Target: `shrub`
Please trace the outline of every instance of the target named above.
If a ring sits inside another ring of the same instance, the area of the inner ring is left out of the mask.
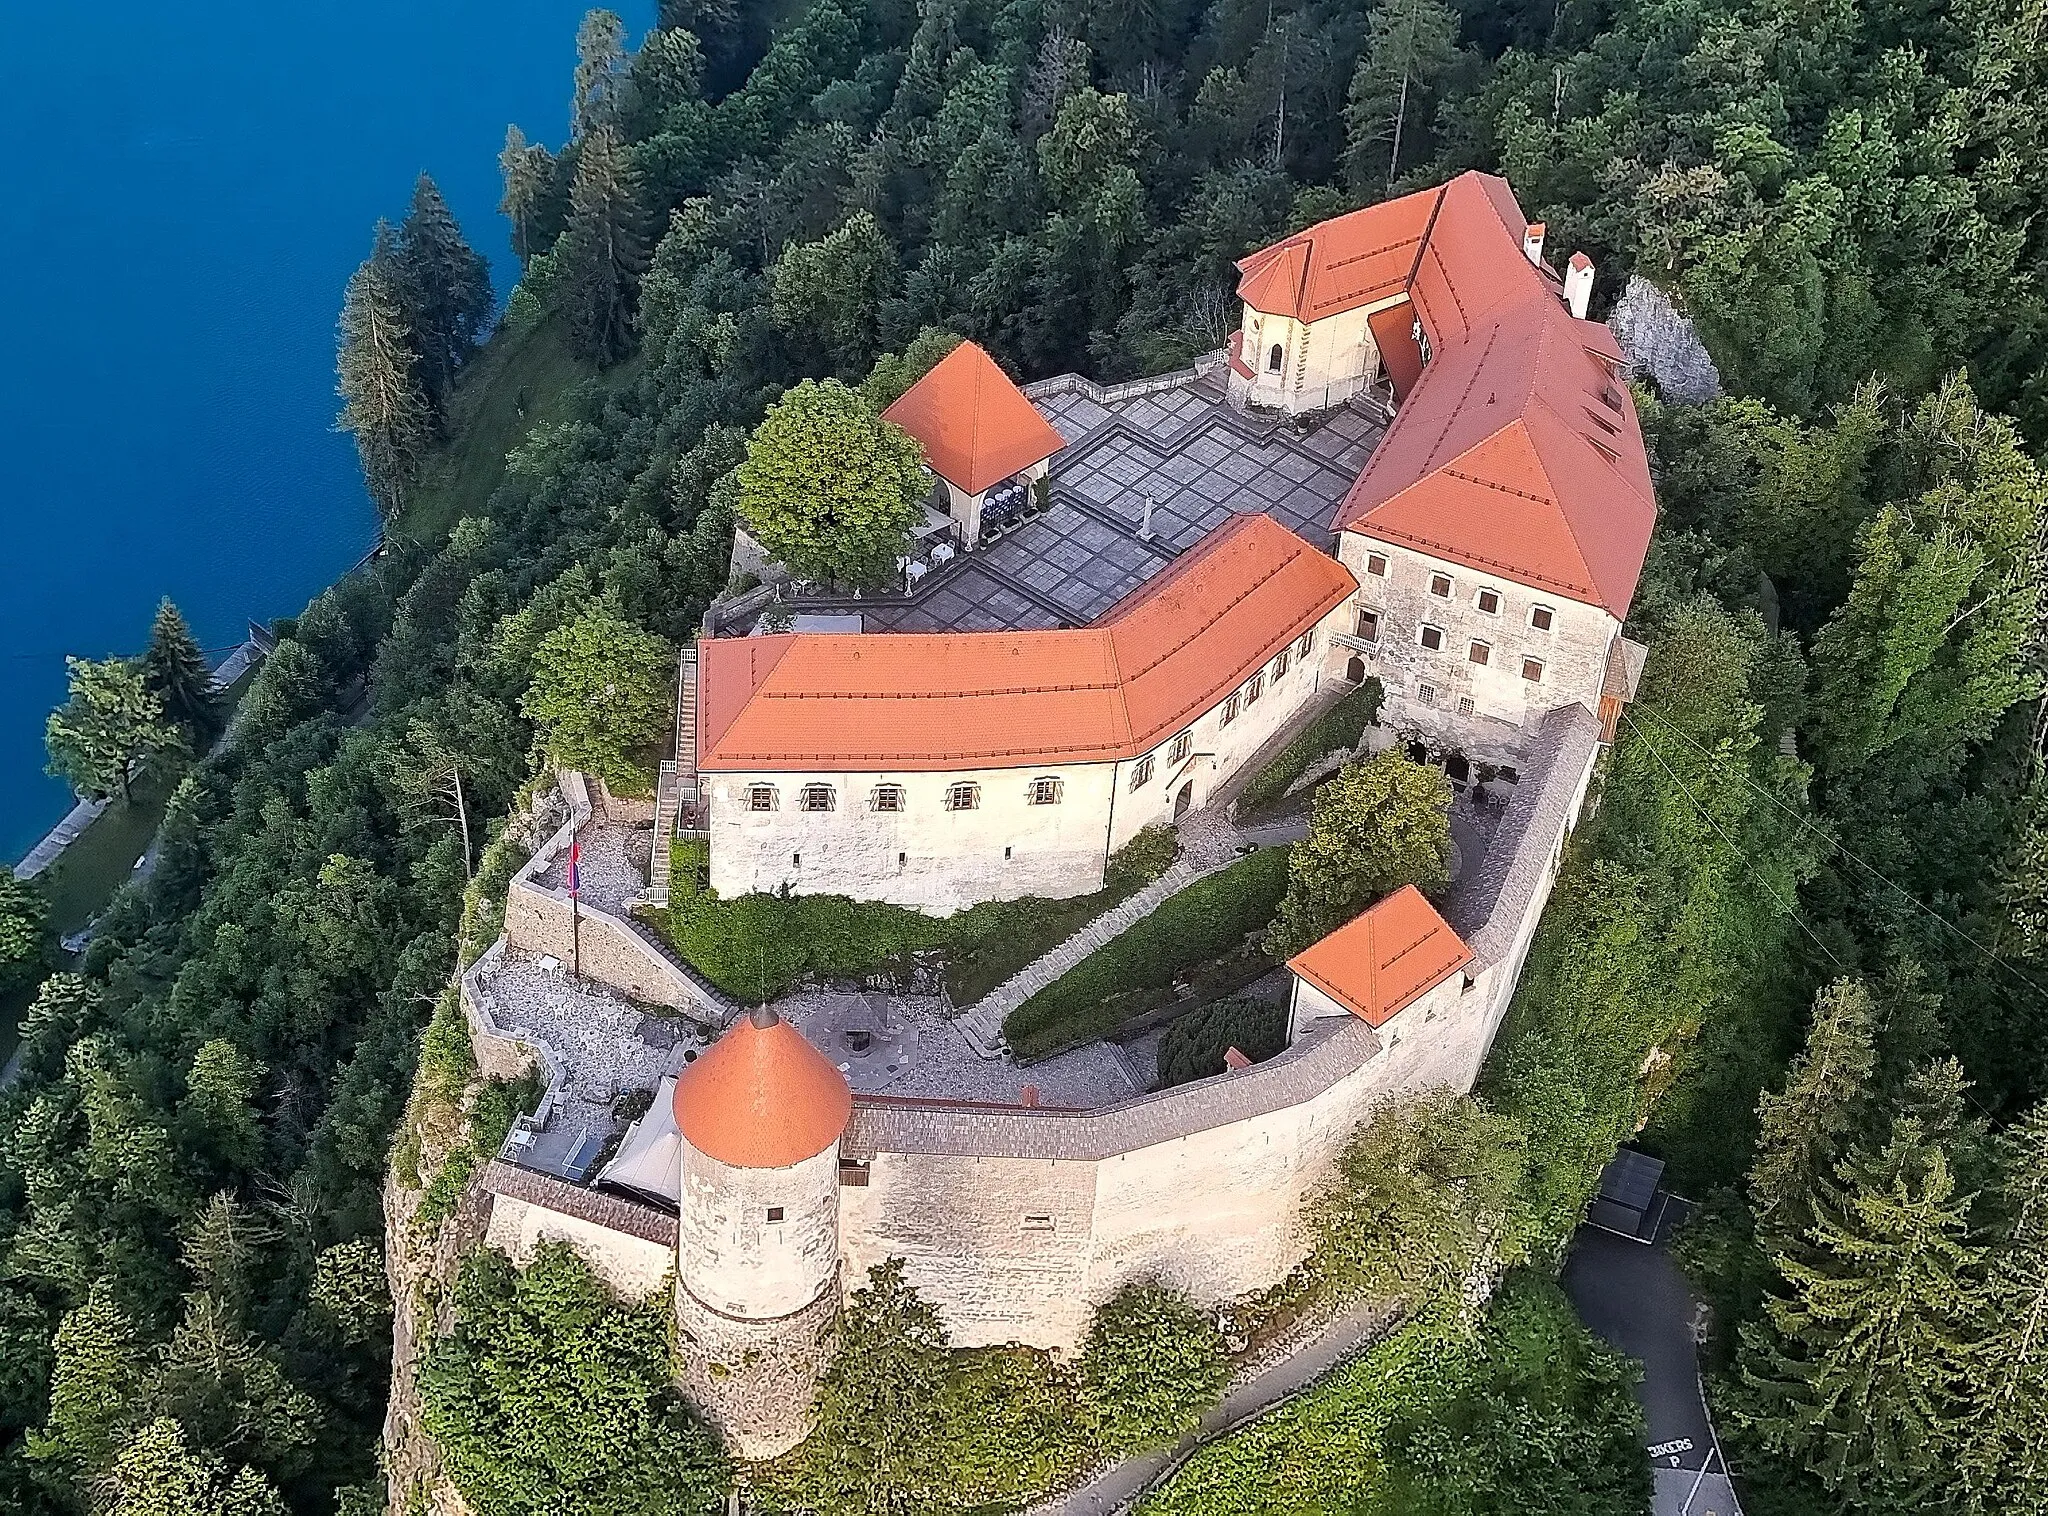
[[[671,1382],[667,1313],[659,1304],[623,1305],[615,1302],[568,1245],[543,1242],[523,1273],[497,1252],[479,1249],[464,1260],[457,1285],[457,1326],[433,1345],[422,1374],[423,1419],[454,1483],[476,1516],[610,1516],[619,1511],[678,1516],[717,1509],[726,1483],[725,1463],[716,1438],[698,1421]]]
[[[1082,1391],[1099,1451],[1125,1453],[1172,1442],[1195,1428],[1202,1413],[1219,1398],[1230,1373],[1224,1344],[1215,1323],[1178,1292],[1154,1281],[1127,1284],[1098,1310],[1078,1359]]]
[[[1212,1002],[1175,1019],[1167,1027],[1159,1052],[1159,1087],[1167,1088],[1223,1073],[1225,1052],[1233,1046],[1255,1063],[1271,1057],[1285,1047],[1288,1013],[1285,1005],[1258,999],[1234,997]]]
[[[1371,677],[1321,715],[1250,781],[1237,799],[1240,811],[1250,812],[1281,799],[1290,786],[1320,760],[1334,752],[1357,750],[1366,730],[1375,723],[1384,698],[1380,680]]]
[[[1168,898],[1148,917],[1124,932],[1019,1006],[1006,1021],[1005,1034],[1019,1057],[1036,1057],[1104,1031],[1168,993],[1175,980],[1205,964],[1246,950],[1247,939],[1270,923],[1286,884],[1287,849],[1260,849]]]

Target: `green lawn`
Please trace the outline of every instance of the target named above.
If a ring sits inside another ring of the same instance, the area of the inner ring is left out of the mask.
[[[429,459],[422,482],[392,528],[390,535],[438,545],[463,516],[481,515],[505,473],[506,457],[534,428],[567,418],[572,391],[594,371],[573,357],[568,347],[566,319],[556,315],[524,331],[500,330],[463,372],[453,396],[449,430],[452,441]],[[619,384],[636,366],[630,362],[610,371],[606,383]]]
[[[133,803],[115,798],[54,863],[33,881],[51,905],[51,926],[60,937],[80,930],[102,911],[115,892],[127,881],[158,828],[176,781],[146,778],[135,783]]]

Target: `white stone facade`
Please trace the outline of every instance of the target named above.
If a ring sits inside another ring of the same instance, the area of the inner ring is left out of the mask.
[[[1202,806],[1312,698],[1328,668],[1343,666],[1332,636],[1353,614],[1343,606],[1302,638],[1297,638],[1186,728],[1141,757],[1105,762],[919,772],[750,771],[706,774],[700,782],[709,800],[709,884],[724,899],[755,891],[845,895],[945,915],[986,900],[1072,897],[1101,889],[1109,858],[1141,830]]]
[[[1360,584],[1339,634],[1357,669],[1380,677],[1387,696],[1380,721],[1484,761],[1515,763],[1533,723],[1552,710],[1575,703],[1597,713],[1609,655],[1622,624],[1605,609],[1354,531],[1340,535],[1339,557]]]
[[[1403,294],[1308,323],[1244,306],[1238,357],[1251,376],[1234,368],[1230,377],[1234,401],[1297,415],[1335,408],[1367,388],[1380,377],[1383,365],[1368,319],[1381,310],[1408,303]]]
[[[769,1320],[791,1315],[815,1302],[833,1280],[838,1262],[838,1164],[836,1147],[787,1168],[741,1168],[707,1157],[685,1139],[681,1144],[679,1287],[721,1316],[746,1320]]]

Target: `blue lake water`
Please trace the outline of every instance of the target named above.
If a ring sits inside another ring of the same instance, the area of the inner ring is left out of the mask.
[[[182,7],[126,0],[55,6],[0,3],[0,140],[12,145],[9,181],[0,196],[0,859],[18,858],[70,803],[66,787],[45,775],[41,723],[63,693],[63,656],[139,652],[159,597],[171,595],[209,648],[233,645],[248,619],[293,614],[369,547],[375,529],[348,438],[333,432],[333,327],[345,279],[367,251],[375,218],[402,216],[417,172],[433,173],[504,293],[515,271],[497,201],[496,159],[508,120],[551,145],[564,136],[581,0],[315,0],[299,7],[231,0]],[[637,29],[647,4],[619,7]]]

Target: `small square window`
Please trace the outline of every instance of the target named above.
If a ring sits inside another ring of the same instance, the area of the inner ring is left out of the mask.
[[[1426,706],[1434,706],[1436,697],[1436,688],[1430,683],[1420,683],[1417,688],[1417,699],[1420,704]]]
[[[800,853],[792,853],[792,868],[801,868],[801,857]]]
[[[1049,1232],[1055,1229],[1054,1218],[1048,1214],[1026,1214],[1022,1217],[1021,1229],[1027,1231],[1042,1231]]]
[[[1040,777],[1033,780],[1029,797],[1031,805],[1052,805],[1060,802],[1063,790],[1063,781],[1056,777]]]
[[[905,807],[905,792],[902,786],[890,784],[883,784],[876,787],[872,793],[871,800],[872,807],[876,812],[889,813],[901,813]]]
[[[1500,598],[1497,591],[1489,588],[1482,588],[1476,596],[1477,609],[1487,614],[1497,614],[1500,609]]]
[[[1314,645],[1314,629],[1303,634],[1296,645],[1296,655],[1298,659],[1307,659]]]
[[[1430,651],[1441,650],[1444,640],[1444,634],[1441,628],[1431,625],[1423,625],[1419,631],[1420,645]]]
[[[1519,779],[1518,769],[1513,766],[1501,765],[1498,770],[1498,777],[1503,781],[1511,784],[1518,783]]]
[[[1490,644],[1479,640],[1475,640],[1470,643],[1468,658],[1471,663],[1480,666],[1487,666],[1490,661]]]
[[[772,785],[758,784],[750,786],[747,792],[748,810],[755,812],[773,811],[776,807],[776,791]]]
[[[1176,735],[1169,749],[1168,760],[1170,766],[1177,767],[1191,757],[1193,736],[1192,731],[1188,730]]]
[[[1534,658],[1524,658],[1522,665],[1522,677],[1526,680],[1533,683],[1540,683],[1543,677],[1544,667],[1542,661]]]
[[[785,1208],[780,1206],[766,1207],[766,1218],[769,1223],[778,1223],[784,1220]]]
[[[899,869],[907,865],[907,852],[899,852],[898,857],[898,863]]]
[[[821,784],[805,785],[800,793],[800,809],[806,812],[829,812],[835,808],[835,792],[832,786]]]
[[[1224,703],[1221,709],[1220,724],[1226,726],[1232,723],[1237,717],[1240,707],[1240,695],[1234,692]]]
[[[1451,596],[1453,589],[1453,582],[1449,576],[1440,573],[1431,575],[1429,589],[1431,594],[1440,598],[1447,598]]]
[[[1457,710],[1460,715],[1472,715],[1475,710],[1475,703],[1471,697],[1460,697],[1457,704]]]
[[[1363,640],[1376,642],[1379,638],[1380,630],[1380,611],[1362,609],[1357,612],[1357,628],[1356,635]]]
[[[1551,631],[1555,615],[1551,607],[1541,605],[1533,606],[1530,615],[1530,625],[1537,631]]]
[[[949,811],[957,812],[968,811],[978,808],[979,800],[979,786],[971,782],[959,782],[948,787],[946,804]]]
[[[1247,707],[1260,699],[1263,689],[1265,676],[1262,672],[1252,676],[1247,682],[1244,688],[1244,702]]]
[[[1368,573],[1375,576],[1385,577],[1388,571],[1388,561],[1385,555],[1377,553],[1368,553],[1366,566]]]
[[[1148,754],[1138,760],[1132,771],[1130,783],[1130,790],[1135,791],[1145,786],[1151,781],[1154,771],[1154,761],[1152,756]]]
[[[1286,674],[1290,664],[1290,651],[1283,649],[1274,661],[1271,676],[1276,682]]]

